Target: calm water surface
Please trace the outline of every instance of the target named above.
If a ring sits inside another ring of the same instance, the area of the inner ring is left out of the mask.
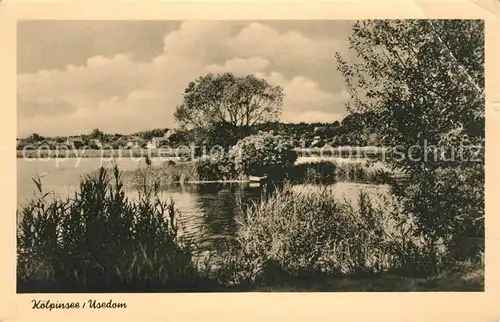
[[[235,215],[240,212],[253,202],[258,201],[263,192],[261,187],[252,187],[248,184],[227,184],[211,183],[209,184],[186,185],[167,188],[161,191],[161,197],[167,199],[171,198],[180,212],[179,220],[188,234],[193,237],[202,245],[209,245],[225,236],[232,235],[236,229]],[[113,162],[103,162],[99,159],[88,158],[79,160],[72,159],[57,163],[55,160],[45,161],[30,159],[17,159],[17,202],[18,208],[36,194],[36,187],[31,178],[41,176],[44,192],[52,192],[54,196],[64,197],[73,194],[83,175],[88,174],[98,169],[102,165],[109,167],[113,167]],[[353,183],[346,183],[342,182],[330,186],[337,197],[351,199],[356,198],[359,190],[365,190],[372,194],[386,191],[387,187]],[[129,158],[116,161],[121,170],[133,170],[144,166],[143,161],[134,160]],[[314,186],[298,185],[293,188],[299,191],[318,189]],[[138,198],[138,190],[129,187],[128,194],[131,198]]]

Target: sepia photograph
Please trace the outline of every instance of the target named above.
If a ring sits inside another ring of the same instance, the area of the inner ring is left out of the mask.
[[[16,293],[373,292],[484,292],[485,280],[485,22],[479,19],[241,20],[192,20],[23,20],[17,22],[17,135]]]

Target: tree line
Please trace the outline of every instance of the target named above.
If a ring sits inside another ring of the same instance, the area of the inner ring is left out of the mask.
[[[205,128],[180,129],[176,130],[171,128],[160,128],[132,133],[128,135],[116,133],[106,133],[99,129],[95,129],[90,133],[73,136],[81,139],[84,146],[99,148],[93,140],[98,140],[104,144],[118,147],[125,144],[129,138],[137,137],[143,139],[145,144],[155,137],[163,137],[167,132],[172,131],[169,141],[170,145],[188,145],[194,142],[213,141],[217,137],[221,140],[235,141],[234,136],[238,138],[258,133],[271,131],[288,139],[298,147],[302,145],[309,146],[319,135],[321,143],[334,146],[343,145],[357,146],[372,145],[378,145],[382,142],[370,126],[371,113],[354,113],[347,116],[342,120],[333,122],[287,123],[277,121],[254,124],[255,125],[234,127],[229,124],[221,122]],[[35,133],[19,141],[18,148],[31,144],[35,145],[50,141],[60,144],[64,144],[68,138],[63,136],[49,137]],[[226,142],[223,146],[230,146]]]

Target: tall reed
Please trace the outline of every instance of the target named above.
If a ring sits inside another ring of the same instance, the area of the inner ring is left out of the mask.
[[[191,245],[180,237],[173,202],[162,201],[157,196],[158,184],[144,190],[137,201],[131,201],[125,195],[125,191],[117,167],[112,176],[102,167],[96,176],[87,176],[81,183],[78,191],[71,199],[46,201],[40,181],[36,182],[42,195],[21,208],[17,245],[17,279],[19,292],[120,292],[143,291],[183,291],[202,290],[209,282],[197,269],[192,256]]]
[[[366,277],[383,274],[392,274],[416,276],[427,276],[437,272],[442,265],[440,261],[444,255],[429,253],[425,241],[421,237],[416,235],[411,218],[401,213],[390,200],[379,199],[377,203],[364,192],[360,192],[356,204],[336,199],[331,190],[324,188],[318,193],[301,192],[293,191],[290,185],[285,185],[284,189],[254,205],[238,218],[239,227],[236,237],[236,245],[223,256],[219,274],[230,285],[245,285],[249,287],[267,285],[277,285],[291,281],[320,279],[324,277]]]

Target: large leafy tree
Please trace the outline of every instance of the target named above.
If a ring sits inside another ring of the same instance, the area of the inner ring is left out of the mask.
[[[458,151],[460,146],[484,146],[484,23],[477,20],[370,20],[355,22],[349,42],[352,55],[344,57],[337,53],[338,69],[343,75],[352,98],[347,107],[350,112],[373,112],[375,116],[372,128],[382,137],[385,144],[401,148],[400,157],[389,160],[392,165],[408,174],[410,184],[395,185],[395,193],[403,198],[408,211],[415,215],[422,231],[433,240],[441,239],[457,241],[460,235],[483,236],[484,186],[484,163],[480,160],[471,160],[473,149],[461,150],[463,154],[450,157],[450,153]],[[446,153],[447,158],[443,158],[437,151]]]
[[[281,113],[281,107],[283,100],[283,89],[279,86],[273,86],[263,79],[250,75],[243,77],[238,77],[230,73],[216,74],[211,74],[201,77],[190,83],[185,90],[183,103],[176,108],[175,119],[184,128],[203,128],[219,124],[227,124],[234,127],[249,126],[270,121],[274,121],[278,119]]]

